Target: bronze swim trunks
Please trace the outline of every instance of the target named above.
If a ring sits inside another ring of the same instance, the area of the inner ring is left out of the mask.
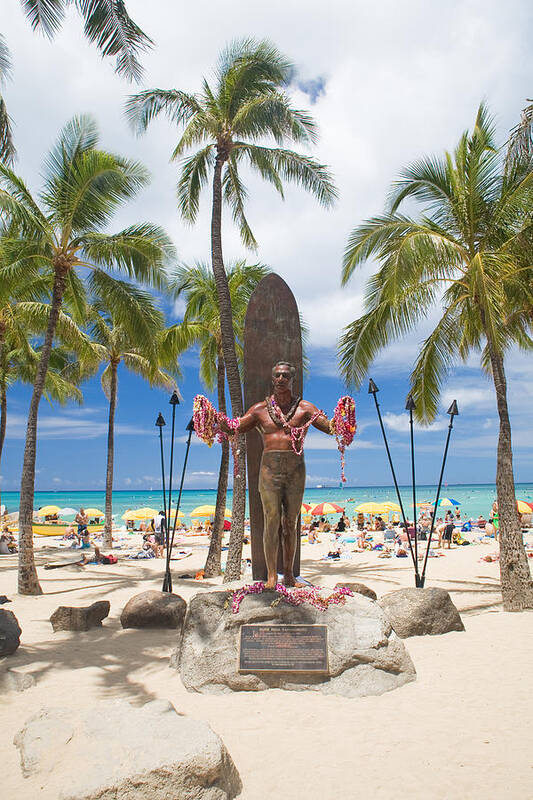
[[[297,514],[300,510],[301,500],[305,487],[305,463],[303,455],[297,455],[293,450],[273,451],[263,451],[260,470],[258,487],[264,505],[275,497],[286,508],[298,502]]]

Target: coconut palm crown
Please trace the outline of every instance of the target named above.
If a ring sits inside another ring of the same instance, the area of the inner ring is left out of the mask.
[[[532,158],[516,159],[505,170],[503,156],[496,146],[493,122],[484,105],[480,106],[472,132],[463,134],[454,152],[439,158],[423,158],[411,165],[393,186],[388,213],[360,224],[350,235],[344,256],[343,283],[347,283],[356,269],[374,257],[381,266],[368,282],[364,314],[345,329],[340,342],[340,365],[346,381],[359,387],[378,352],[396,338],[411,332],[436,306],[444,309],[433,330],[422,345],[410,378],[418,417],[426,423],[434,418],[443,386],[453,366],[476,352],[481,352],[481,365],[494,382],[500,423],[497,471],[498,504],[500,513],[502,593],[508,611],[533,606],[533,592],[516,509],[512,463],[511,432],[507,404],[504,353],[513,345],[531,348],[531,314],[513,313],[524,308],[524,296],[531,298],[531,245],[533,186]],[[398,213],[398,209],[406,199],[421,203],[424,209],[418,219]]]
[[[165,233],[157,226],[143,222],[114,233],[106,232],[114,212],[148,183],[148,174],[141,164],[98,149],[98,130],[91,117],[75,117],[63,129],[45,164],[44,188],[36,200],[21,178],[4,165],[0,165],[0,212],[20,233],[16,236],[3,238],[2,251],[5,262],[13,268],[26,270],[32,275],[36,267],[52,277],[52,295],[49,317],[30,405],[21,484],[20,509],[19,591],[26,594],[41,593],[33,558],[32,521],[36,450],[37,417],[54,337],[64,297],[80,318],[87,312],[85,285],[95,294],[105,294],[108,302],[113,304],[116,323],[127,322],[130,310],[120,283],[113,275],[116,271],[132,279],[160,288],[166,284],[165,269],[173,255],[173,248]]]

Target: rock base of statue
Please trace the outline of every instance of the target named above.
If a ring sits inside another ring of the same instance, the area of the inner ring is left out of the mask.
[[[180,671],[181,678],[187,690],[208,694],[217,694],[235,691],[259,691],[275,688],[298,691],[307,690],[350,697],[382,694],[415,679],[416,671],[404,644],[395,633],[381,608],[374,602],[361,595],[346,598],[345,605],[331,605],[325,612],[306,604],[295,606],[286,603],[274,590],[248,595],[242,600],[238,613],[233,614],[227,590],[194,595],[188,606],[181,640],[171,659],[171,665]],[[328,657],[329,669],[327,674],[293,672],[239,673],[239,647],[241,626],[250,624],[281,625],[327,625]]]

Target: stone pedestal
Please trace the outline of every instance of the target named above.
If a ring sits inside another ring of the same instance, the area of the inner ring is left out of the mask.
[[[325,612],[306,604],[295,607],[281,600],[273,608],[271,603],[280,597],[275,591],[245,596],[236,615],[226,601],[232,596],[223,590],[195,595],[189,603],[181,641],[170,663],[180,671],[181,679],[188,690],[203,693],[224,693],[232,691],[260,691],[275,687],[290,690],[308,690],[351,697],[382,694],[415,679],[416,672],[405,646],[395,633],[380,607],[362,595],[347,597],[345,605],[331,605]],[[243,624],[262,624],[299,624],[326,625],[328,629],[328,648],[329,674],[283,672],[252,674],[239,674],[238,655],[240,629]]]

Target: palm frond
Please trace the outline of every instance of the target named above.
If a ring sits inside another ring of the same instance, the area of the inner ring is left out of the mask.
[[[199,209],[200,194],[207,181],[207,172],[214,162],[213,146],[211,144],[184,160],[177,188],[178,206],[181,216],[186,220],[192,223],[196,220]]]
[[[164,114],[172,122],[178,125],[185,123],[195,114],[199,112],[201,108],[195,96],[179,90],[152,89],[143,91],[135,95],[131,95],[126,102],[125,113],[131,127],[138,133],[145,131],[151,121],[160,114]]]
[[[88,264],[100,267],[112,267],[141,282],[157,288],[164,288],[166,284],[166,267],[170,265],[175,255],[174,247],[165,232],[158,226],[147,223],[142,223],[113,234],[89,233],[79,240],[79,245],[83,248],[82,254]]]
[[[66,3],[65,0],[22,0],[22,6],[25,13],[29,20],[33,30],[41,30],[50,40],[58,32],[64,20]]]
[[[280,179],[288,180],[301,186],[314,195],[320,204],[325,207],[331,207],[339,195],[327,166],[318,163],[313,158],[299,154],[293,151],[280,148],[269,148],[256,145],[249,145],[240,142],[235,145],[249,157],[251,167],[259,171],[261,175],[276,185],[275,174]]]
[[[227,163],[223,183],[225,200],[231,208],[234,222],[238,224],[242,241],[245,247],[256,250],[258,245],[247,220],[244,210],[247,193],[246,189],[239,176],[234,152],[230,157]]]

